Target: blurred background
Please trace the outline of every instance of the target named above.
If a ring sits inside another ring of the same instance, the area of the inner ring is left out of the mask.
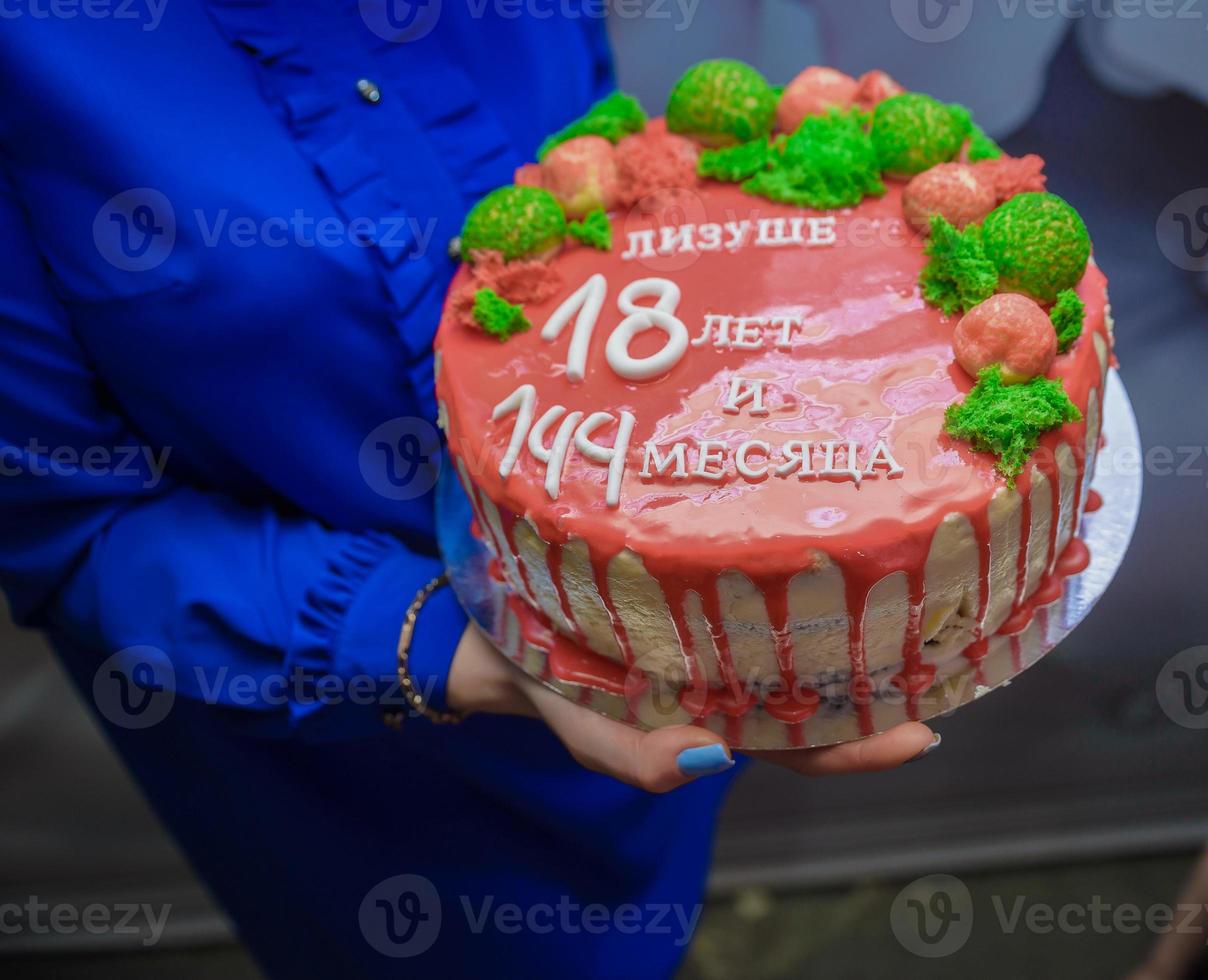
[[[1074,636],[1002,693],[938,722],[944,746],[924,761],[892,774],[809,781],[756,765],[741,778],[722,819],[709,903],[682,974],[686,977],[933,977],[1125,977],[1170,923],[1152,910],[1170,906],[1178,923],[1179,891],[1208,833],[1208,730],[1197,725],[1208,695],[1208,452],[1208,96],[1208,3],[1161,0],[726,0],[633,0],[607,4],[621,86],[658,114],[673,82],[690,63],[709,57],[742,57],[780,85],[810,63],[828,64],[853,74],[882,67],[910,88],[966,104],[1009,152],[1044,155],[1051,189],[1073,202],[1091,230],[1098,262],[1111,278],[1118,356],[1145,446],[1144,493],[1136,538],[1109,593]],[[0,906],[35,895],[47,905],[133,902],[172,907],[163,937],[20,932],[0,935],[0,974],[7,978],[259,976],[119,764],[37,634],[0,627],[6,678],[0,690]],[[971,910],[972,930],[922,957],[894,927],[895,909],[938,874],[950,901]],[[1180,664],[1201,684],[1183,712],[1162,709]]]

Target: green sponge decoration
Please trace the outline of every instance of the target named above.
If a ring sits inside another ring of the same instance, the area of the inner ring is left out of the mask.
[[[701,62],[689,69],[677,82],[670,95],[666,112],[667,127],[670,131],[690,136],[707,145],[722,146],[749,141],[768,134],[773,126],[777,102],[776,94],[760,73],[742,62],[724,59]]]
[[[732,146],[701,151],[698,161],[698,174],[703,177],[726,182],[740,182],[749,178],[764,169],[771,163],[773,156],[773,146],[767,138],[761,138]]]
[[[976,162],[984,160],[999,159],[1003,156],[1003,151],[977,124],[972,124],[969,137],[968,158],[969,162]]]
[[[1085,318],[1085,306],[1073,289],[1067,289],[1060,293],[1050,315],[1058,340],[1058,352],[1065,353],[1082,334]]]
[[[903,93],[884,100],[874,110],[871,134],[883,171],[899,175],[914,175],[956,157],[973,126],[968,111],[961,106],[947,105],[921,93]]]
[[[501,341],[505,341],[515,334],[530,329],[531,323],[525,315],[522,307],[508,302],[491,288],[481,288],[475,293],[472,311],[472,316],[485,333],[495,337]]]
[[[1084,275],[1091,249],[1088,232],[1080,216],[1066,201],[1050,193],[1027,192],[1015,196],[989,214],[983,224],[986,252],[997,268],[1004,289],[1022,292],[1042,302],[1053,302],[1063,290],[1073,288]]]
[[[832,110],[825,116],[808,115],[793,134],[778,141],[766,169],[756,174],[743,184],[743,190],[771,200],[813,209],[831,209],[856,206],[865,196],[885,194],[877,153],[865,128],[866,115],[858,111],[843,112]]]
[[[919,278],[924,299],[950,316],[959,311],[966,312],[993,295],[998,285],[998,272],[986,254],[981,227],[971,224],[961,232],[940,215],[931,218],[931,233],[925,252],[929,259]]]
[[[507,261],[538,255],[558,247],[566,236],[566,219],[557,199],[549,192],[541,188],[522,186],[506,186],[489,193],[473,207],[466,218],[461,234],[461,252],[468,257],[474,250],[491,250],[499,252]]]
[[[1062,424],[1080,420],[1081,413],[1068,397],[1060,381],[1039,376],[1021,384],[1007,385],[1003,383],[1000,364],[983,368],[976,383],[963,402],[949,406],[945,414],[945,430],[949,435],[969,442],[976,451],[993,453],[998,456],[997,467],[1012,488],[1043,433]]]
[[[603,209],[597,208],[590,212],[580,221],[571,221],[568,226],[568,232],[571,237],[583,244],[605,251],[610,251],[612,246],[612,230],[610,221]]]
[[[632,96],[618,91],[592,105],[585,114],[547,138],[539,148],[537,156],[540,162],[556,146],[577,137],[588,135],[602,136],[615,144],[627,135],[645,130],[647,118],[639,103]]]

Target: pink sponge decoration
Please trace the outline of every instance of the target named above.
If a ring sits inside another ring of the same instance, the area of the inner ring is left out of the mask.
[[[589,135],[574,138],[558,145],[548,153],[541,165],[541,170],[544,187],[557,198],[568,218],[581,218],[595,209],[611,210],[617,206],[620,198],[620,181],[614,147],[608,140],[599,136]]]
[[[498,251],[477,250],[469,257],[473,261],[464,268],[468,274],[462,283],[451,291],[446,303],[444,318],[470,329],[481,329],[473,315],[475,296],[480,289],[490,288],[506,301],[519,305],[539,304],[555,295],[562,286],[561,277],[549,263],[534,259],[505,260]]]
[[[521,166],[514,171],[513,183],[517,186],[545,187],[544,174],[540,164],[534,163],[529,163]]]
[[[652,120],[645,131],[625,137],[615,148],[620,180],[620,195],[623,204],[631,205],[657,192],[672,189],[692,189],[700,183],[697,168],[700,149],[693,140],[666,131],[659,120]]]
[[[1006,156],[996,159],[979,161],[971,165],[979,179],[993,188],[999,204],[1024,192],[1044,192],[1047,180],[1043,172],[1045,161],[1038,155],[1030,154],[1023,157],[1017,158]]]
[[[782,132],[793,133],[807,116],[826,113],[830,109],[847,109],[853,105],[857,97],[858,83],[850,76],[831,68],[819,66],[810,66],[800,73],[785,87],[778,104],[776,114],[776,125]]]
[[[1018,294],[1005,293],[992,296],[966,313],[957,324],[953,338],[953,347],[957,362],[975,379],[983,368],[1001,363],[1003,381],[1007,384],[1020,383],[1045,374],[1052,364],[1057,352],[1057,337],[1052,322],[1041,306],[1029,298]]]
[[[992,187],[981,180],[970,166],[958,163],[941,163],[915,176],[907,185],[902,194],[903,215],[915,230],[925,235],[929,232],[931,217],[938,214],[958,229],[981,221],[996,207],[998,200]]]
[[[886,72],[879,70],[875,70],[866,73],[858,79],[855,101],[860,108],[871,110],[882,101],[906,91],[901,85]]]

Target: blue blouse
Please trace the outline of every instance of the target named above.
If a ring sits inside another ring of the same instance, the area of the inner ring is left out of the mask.
[[[453,730],[410,721],[400,736],[383,729],[378,712],[394,681],[394,651],[403,608],[441,565],[432,537],[431,479],[438,456],[430,345],[453,264],[446,251],[469,206],[531,156],[542,138],[610,89],[612,80],[599,3],[528,4],[187,0],[87,8],[61,19],[18,4],[0,32],[0,581],[19,621],[48,629],[72,674],[168,824],[271,976],[462,975],[487,968],[534,975],[665,975],[684,949],[673,905],[687,922],[699,897],[714,812],[727,780],[714,778],[657,799],[579,769],[543,727],[526,719],[476,718]],[[560,901],[669,906],[657,928],[510,928],[472,913],[486,900],[530,910]],[[428,602],[419,620],[413,665],[436,703],[465,618],[447,588]],[[439,933],[415,962],[407,928],[433,922],[423,882],[435,892]],[[134,688],[160,696],[153,719],[138,715]]]

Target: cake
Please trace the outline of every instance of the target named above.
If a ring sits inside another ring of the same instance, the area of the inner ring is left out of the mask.
[[[519,662],[589,704],[635,724],[704,723],[738,744],[808,746],[820,711],[842,716],[841,738],[869,735],[897,717],[919,717],[929,689],[959,668],[976,667],[993,639],[1019,632],[1089,557],[1076,532],[1088,501],[1112,340],[1106,284],[1077,211],[1048,189],[1040,157],[1008,158],[959,107],[906,91],[882,71],[857,78],[813,67],[779,90],[740,62],[713,61],[694,66],[673,89],[664,118],[647,118],[632,98],[617,93],[550,138],[510,186],[491,193],[468,216],[437,342],[437,393],[452,460],[506,593]]]

